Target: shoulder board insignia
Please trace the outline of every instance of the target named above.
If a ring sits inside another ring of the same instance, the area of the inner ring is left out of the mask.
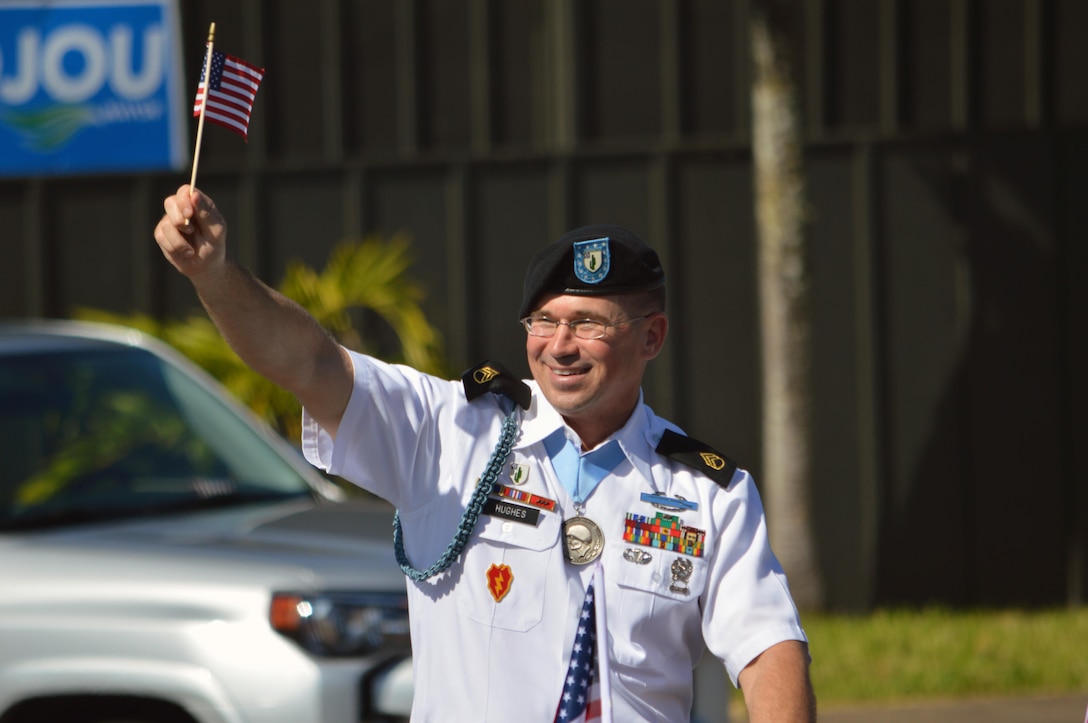
[[[720,454],[704,443],[671,430],[666,429],[655,451],[660,454],[676,461],[692,467],[702,472],[727,490],[737,468],[736,463]]]
[[[502,365],[493,361],[486,361],[464,372],[462,379],[467,400],[471,401],[489,391],[506,395],[524,409],[528,409],[531,402],[531,392],[530,388]]]

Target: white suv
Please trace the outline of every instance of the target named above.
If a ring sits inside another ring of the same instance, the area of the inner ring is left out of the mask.
[[[348,500],[202,372],[168,348],[129,329],[62,322],[0,323],[0,723],[352,723],[394,720],[409,714],[412,692],[405,583],[391,550],[391,510],[383,503]]]

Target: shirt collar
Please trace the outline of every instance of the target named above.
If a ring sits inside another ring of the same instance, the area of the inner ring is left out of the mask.
[[[659,417],[645,404],[643,394],[640,389],[638,402],[627,422],[608,439],[617,439],[625,456],[640,475],[656,489],[658,485],[653,482],[653,467],[656,454],[654,450],[666,429],[680,430],[674,425]],[[568,428],[561,416],[544,397],[535,381],[528,381],[532,394],[532,402],[529,409],[525,412],[520,435],[513,448],[525,448],[542,441],[551,434],[560,429],[570,438],[577,439],[573,431]]]

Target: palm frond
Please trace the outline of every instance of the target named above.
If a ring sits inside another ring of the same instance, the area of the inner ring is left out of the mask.
[[[334,248],[320,273],[298,262],[289,262],[278,290],[298,303],[348,348],[367,353],[380,345],[357,326],[358,310],[373,313],[392,329],[398,344],[388,361],[405,363],[423,371],[448,376],[450,367],[445,360],[441,337],[420,306],[425,296],[422,286],[410,276],[412,260],[408,238],[400,236],[387,240],[377,237],[341,243]],[[252,371],[233,351],[205,315],[192,315],[185,319],[159,320],[143,313],[117,314],[102,310],[85,308],[76,310],[76,318],[130,326],[167,342],[206,370],[259,415],[288,438],[297,442],[300,434],[300,408],[293,396]]]

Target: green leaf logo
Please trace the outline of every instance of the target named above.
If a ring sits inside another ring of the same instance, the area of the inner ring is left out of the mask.
[[[22,112],[7,110],[0,111],[0,119],[24,138],[24,147],[36,152],[53,152],[64,146],[82,129],[94,123],[94,117],[91,109],[86,106],[53,106],[42,109]]]

